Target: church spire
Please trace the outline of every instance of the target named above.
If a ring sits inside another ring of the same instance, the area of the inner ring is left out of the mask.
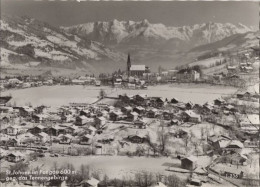
[[[128,52],[127,65],[127,74],[129,78],[130,72],[131,62],[130,55]]]

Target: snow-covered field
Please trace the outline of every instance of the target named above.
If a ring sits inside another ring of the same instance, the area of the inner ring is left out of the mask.
[[[104,89],[107,95],[113,96],[117,96],[124,93],[131,94],[145,93],[149,96],[159,96],[165,98],[172,99],[173,97],[179,99],[180,101],[187,102],[191,101],[193,103],[203,104],[207,102],[210,102],[217,98],[219,98],[223,95],[227,94],[231,94],[235,92],[236,88],[229,87],[215,86],[204,85],[184,84],[179,85],[175,84],[173,85],[150,86],[147,90],[134,90],[114,89],[110,87],[81,86],[77,85],[73,86],[44,86],[40,87],[23,89],[15,90],[9,90],[2,93],[2,95],[7,95],[11,94],[13,98],[11,102],[15,101],[17,105],[24,105],[30,102],[33,106],[37,106],[43,104],[49,106],[59,106],[68,104],[72,102],[83,103],[91,103],[98,99],[97,98],[99,94],[100,89]]]

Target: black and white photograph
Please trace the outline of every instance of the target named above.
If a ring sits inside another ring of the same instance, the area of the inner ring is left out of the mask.
[[[255,1],[101,1],[76,0],[0,0],[1,6],[0,35],[0,187],[49,187],[196,187],[260,187],[259,156],[260,151],[259,92],[259,65],[260,59],[259,2]]]

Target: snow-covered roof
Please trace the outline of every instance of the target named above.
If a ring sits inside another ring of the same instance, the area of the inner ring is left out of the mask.
[[[195,113],[191,110],[186,110],[185,113],[191,117],[198,118],[200,117],[200,115]]]
[[[184,158],[189,160],[191,161],[194,162],[198,161],[197,160],[197,158],[195,156],[191,155],[191,156]]]
[[[145,65],[131,65],[130,70],[131,71],[145,71]]]
[[[99,183],[100,181],[92,177],[91,179],[82,181],[81,184],[89,184],[89,186],[94,187],[96,187]]]

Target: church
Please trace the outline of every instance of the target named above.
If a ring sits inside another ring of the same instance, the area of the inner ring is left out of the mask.
[[[127,63],[127,73],[128,77],[131,76],[135,76],[139,77],[143,76],[144,73],[146,73],[150,72],[150,70],[148,66],[142,65],[132,65],[131,63],[130,54],[128,54]]]

